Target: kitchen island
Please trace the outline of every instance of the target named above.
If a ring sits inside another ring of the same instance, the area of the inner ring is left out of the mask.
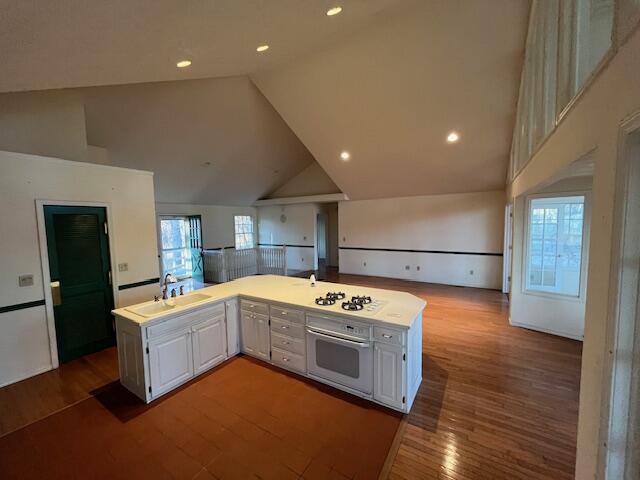
[[[241,352],[282,368],[403,412],[410,411],[422,378],[422,312],[426,305],[424,300],[403,292],[316,281],[315,286],[307,279],[269,275],[247,277],[198,290],[190,294],[156,302],[152,301],[115,310],[120,377],[123,385],[146,402],[153,400]]]

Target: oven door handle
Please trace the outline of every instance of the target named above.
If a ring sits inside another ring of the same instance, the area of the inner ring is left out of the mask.
[[[369,348],[372,344],[365,342],[360,342],[340,337],[325,333],[322,333],[326,331],[314,328],[307,327],[306,329],[307,333],[318,336],[325,337],[334,341],[341,342],[350,345],[362,348]]]

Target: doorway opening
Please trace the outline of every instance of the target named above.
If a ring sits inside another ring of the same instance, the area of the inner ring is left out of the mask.
[[[617,191],[612,257],[609,324],[610,381],[607,385],[605,394],[609,401],[608,423],[603,430],[607,433],[601,444],[607,478],[634,479],[640,476],[640,276],[640,194],[640,114],[623,128],[623,140],[620,145],[621,156],[618,162],[617,175]]]
[[[45,205],[43,207],[51,292],[58,358],[59,363],[65,363],[77,358],[103,349],[115,344],[115,335],[111,313],[114,303],[106,207],[68,206]]]
[[[337,271],[339,259],[338,240],[338,203],[321,204],[316,217],[316,226],[315,230],[316,234],[315,243],[315,271],[317,279],[327,279],[327,271]]]

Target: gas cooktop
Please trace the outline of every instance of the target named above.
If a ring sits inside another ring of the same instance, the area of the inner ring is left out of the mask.
[[[379,300],[373,300],[370,296],[358,295],[353,296],[348,301],[346,298],[346,294],[342,292],[327,292],[326,296],[317,297],[315,300],[315,304],[321,306],[333,306],[340,300],[345,300],[340,303],[341,310],[352,311],[359,311],[363,310],[374,313],[378,311],[386,302]]]

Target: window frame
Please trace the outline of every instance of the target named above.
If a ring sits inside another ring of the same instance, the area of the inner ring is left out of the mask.
[[[586,297],[586,291],[588,279],[588,268],[589,260],[588,256],[590,239],[591,207],[591,195],[589,190],[578,190],[576,191],[569,191],[542,193],[531,194],[526,196],[524,217],[525,217],[522,241],[523,250],[521,273],[521,294],[528,295],[559,299],[577,302],[584,302]],[[584,196],[584,208],[582,232],[581,259],[578,295],[574,295],[531,289],[528,288],[528,269],[529,249],[530,237],[529,239],[531,207],[532,200],[540,199],[570,197],[575,196]]]
[[[234,246],[235,250],[244,250],[251,249],[256,247],[256,241],[255,220],[253,215],[239,214],[233,214]],[[238,232],[236,228],[238,224],[235,219],[239,217],[245,217],[249,218],[251,227],[251,245],[247,247],[238,248],[238,235],[245,234],[249,232]]]
[[[189,227],[189,215],[167,214],[158,214],[158,251],[160,263],[160,271],[162,275],[166,275],[166,273],[173,273],[179,281],[191,278],[193,273],[193,264],[191,272],[185,276],[179,275],[175,275],[174,272],[170,272],[166,271],[163,252],[167,251],[167,252],[171,251],[186,250],[190,251],[192,247],[190,241],[191,233]],[[186,223],[185,228],[187,238],[185,243],[185,247],[175,248],[169,248],[167,249],[163,248],[162,239],[162,220],[181,220]]]

